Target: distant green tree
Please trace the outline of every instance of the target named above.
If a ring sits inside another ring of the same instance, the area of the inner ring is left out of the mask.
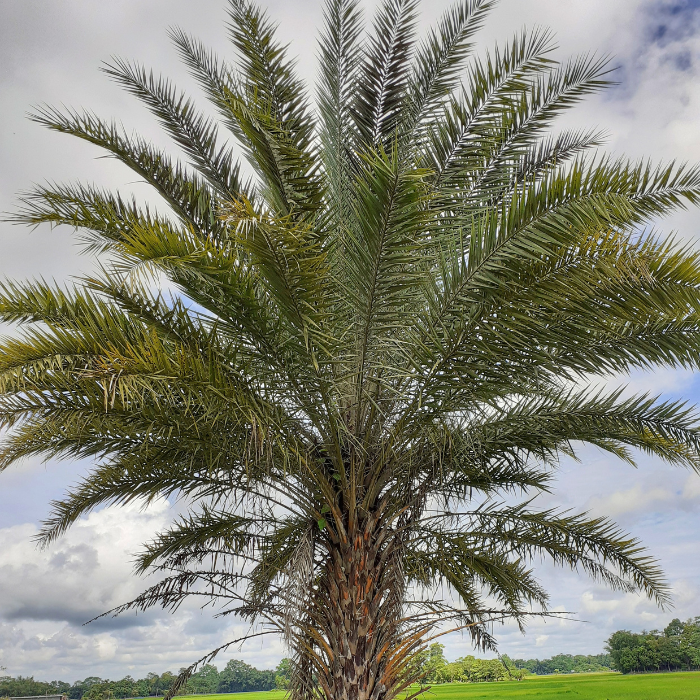
[[[693,668],[700,668],[700,617],[695,617],[685,623],[683,630],[680,636],[679,643],[682,652],[690,667]]]
[[[266,670],[262,671],[240,660],[231,659],[219,675],[219,681],[218,692],[224,693],[228,693],[271,690],[276,687],[275,676],[275,672]]]
[[[481,682],[490,682],[506,680],[508,676],[506,668],[499,659],[478,659],[472,656],[468,656],[461,660],[457,660],[458,662],[462,661],[464,669],[460,680],[476,683]]]
[[[507,680],[512,677],[500,659],[479,659],[471,655],[459,658],[452,662],[440,666],[435,673],[435,683],[442,683],[461,682],[466,683],[491,682]]]
[[[664,630],[664,635],[668,638],[679,638],[682,634],[685,627],[684,623],[682,623],[680,619],[676,618],[670,622]]]
[[[447,665],[447,661],[444,655],[444,645],[437,643],[433,643],[428,647],[419,651],[414,658],[414,665],[412,671],[423,685],[437,682],[439,671]]]
[[[275,671],[275,687],[278,689],[288,689],[290,685],[293,668],[292,660],[288,658],[283,658],[278,665]]]
[[[649,632],[635,633],[625,630],[615,632],[609,639],[606,647],[610,653],[614,668],[624,673],[636,673],[663,670],[667,671],[700,668],[700,618],[693,618],[684,623],[675,618],[663,631],[653,630]]]
[[[135,680],[130,676],[128,675],[122,679],[111,684],[111,690],[114,698],[131,698],[135,696]]]
[[[160,675],[159,684],[159,694],[167,692],[173,685],[178,675],[171,672],[167,671]]]
[[[35,681],[33,677],[16,677],[4,676],[0,677],[0,697],[38,695],[66,693],[71,700],[105,700],[137,697],[162,696],[172,685],[177,676],[169,671],[162,674],[150,673],[144,678],[136,680],[128,675],[120,680],[112,681],[93,676],[71,684],[60,681],[43,682]],[[232,660],[221,675],[215,666],[210,664],[204,665],[198,673],[192,675],[187,686],[181,690],[180,694],[199,694],[220,692],[220,677],[223,676],[224,682],[221,686],[221,692],[233,692],[249,690],[268,690],[275,687],[277,678],[279,678],[279,687],[286,688],[291,674],[291,663],[289,659],[283,659],[275,671],[257,669],[240,661]]]
[[[610,654],[613,664],[613,668],[624,673],[628,673],[636,669],[639,665],[639,655],[637,650],[643,645],[643,640],[641,635],[633,633],[627,630],[621,630],[613,633],[606,643],[606,648]]]
[[[505,668],[509,679],[514,680],[521,680],[528,672],[524,669],[518,668],[514,661],[507,655],[504,654],[499,657],[501,662]]]
[[[114,693],[114,684],[107,680],[104,681],[92,683],[83,696],[83,700],[110,700],[116,697]]]
[[[219,682],[219,673],[217,667],[211,664],[206,664],[200,668],[198,672],[193,674],[188,680],[186,688],[188,694],[210,694],[218,692]]]
[[[147,679],[140,679],[136,681],[134,688],[134,693],[135,697],[149,697],[149,683]]]

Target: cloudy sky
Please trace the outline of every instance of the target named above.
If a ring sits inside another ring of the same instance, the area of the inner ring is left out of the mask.
[[[0,664],[11,674],[33,674],[36,678],[74,680],[91,674],[112,678],[178,669],[237,633],[236,626],[196,610],[183,610],[174,617],[158,614],[125,617],[83,627],[82,622],[135,594],[144,584],[131,575],[132,558],[140,543],[171,518],[173,505],[163,502],[149,509],[103,509],[80,521],[64,539],[46,551],[37,551],[31,540],[50,503],[90,465],[29,461],[0,474]],[[188,87],[192,86],[167,39],[166,28],[178,24],[204,39],[222,54],[229,53],[223,26],[225,0],[118,0],[108,3],[91,0],[0,0],[0,211],[11,211],[17,193],[35,182],[85,180],[145,195],[145,188],[118,164],[101,158],[91,146],[45,131],[24,117],[29,107],[42,103],[86,107],[105,117],[115,117],[165,146],[164,138],[145,111],[98,72],[100,62],[114,55],[137,59]],[[550,26],[558,39],[561,57],[585,51],[613,55],[619,85],[580,107],[566,119],[568,124],[596,126],[608,132],[607,151],[637,157],[700,161],[700,0],[502,0],[481,37],[485,47],[504,40],[524,26]],[[503,652],[518,656],[547,656],[558,652],[598,653],[612,630],[662,627],[672,616],[700,616],[700,478],[642,457],[636,471],[590,449],[578,464],[563,464],[556,494],[544,502],[615,517],[629,532],[642,539],[663,565],[674,591],[675,610],[663,613],[639,596],[614,594],[572,573],[541,567],[541,579],[551,592],[554,609],[575,611],[580,622],[532,623],[524,636],[508,626],[496,630]],[[91,259],[79,256],[70,230],[27,230],[0,223],[0,276],[14,278],[40,277],[64,280],[91,269]],[[299,60],[299,69],[311,81],[315,73],[315,33],[322,15],[318,0],[266,0],[266,4]],[[700,402],[700,384],[692,373],[663,371],[609,381]],[[273,667],[284,652],[279,642],[254,643],[221,657],[220,665],[233,655],[262,667]],[[700,236],[700,213],[690,210],[660,225],[691,242]],[[466,641],[458,636],[446,639],[450,659],[471,652]],[[426,0],[421,23],[426,24],[446,7],[446,0]]]

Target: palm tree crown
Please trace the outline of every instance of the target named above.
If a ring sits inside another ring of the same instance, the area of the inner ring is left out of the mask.
[[[20,335],[3,340],[0,358],[0,410],[5,436],[0,469],[27,455],[93,458],[94,469],[54,507],[39,537],[46,545],[95,506],[177,496],[191,508],[144,548],[138,568],[160,572],[158,582],[123,608],[176,607],[191,595],[213,600],[267,632],[283,634],[294,653],[294,697],[389,700],[416,678],[413,660],[437,629],[468,629],[477,645],[494,647],[487,622],[546,609],[547,595],[528,566],[541,554],[622,590],[640,590],[663,605],[669,597],[660,571],[637,543],[606,519],[533,507],[530,495],[547,489],[558,460],[588,442],[631,462],[637,449],[698,470],[700,439],[696,415],[682,404],[591,390],[596,375],[660,365],[696,367],[700,360],[700,257],[644,229],[648,221],[700,198],[699,168],[612,160],[596,154],[602,138],[596,131],[552,132],[557,115],[607,84],[608,61],[586,56],[558,64],[547,32],[523,33],[480,59],[472,55],[472,40],[494,1],[459,0],[423,40],[415,39],[417,0],[383,0],[365,37],[357,0],[327,0],[315,107],[264,12],[245,0],[230,0],[228,28],[238,60],[230,67],[180,29],[171,33],[177,49],[219,114],[220,123],[206,116],[167,80],[119,58],[106,65],[105,72],[146,104],[188,159],[184,164],[118,125],[87,112],[41,108],[32,117],[41,124],[96,144],[148,181],[168,207],[162,212],[90,185],[40,186],[25,195],[14,221],[75,226],[90,251],[106,253],[101,271],[66,289],[41,282],[5,283],[0,290],[0,317],[19,324]],[[254,172],[247,181],[221,131],[232,134]]]

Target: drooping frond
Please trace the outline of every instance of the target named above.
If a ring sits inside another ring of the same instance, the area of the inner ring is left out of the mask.
[[[220,196],[228,200],[236,199],[249,190],[240,182],[240,169],[230,147],[220,147],[218,143],[218,127],[214,121],[197,112],[192,100],[177,91],[167,79],[155,77],[152,72],[148,73],[143,67],[121,59],[116,59],[106,65],[103,71],[145,103],[166,129],[192,160],[199,171],[217,191]]]
[[[117,124],[108,124],[92,114],[69,111],[65,113],[49,108],[43,108],[32,115],[34,120],[54,130],[81,138],[104,149],[148,182],[165,201],[182,221],[206,233],[214,233],[221,229],[211,192],[199,178],[190,174],[179,164],[173,163],[167,155],[159,151],[139,137],[129,137]]]

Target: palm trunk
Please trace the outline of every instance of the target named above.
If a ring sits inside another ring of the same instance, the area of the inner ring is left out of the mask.
[[[313,641],[314,652],[310,660],[315,669],[318,691],[328,700],[391,700],[403,684],[405,662],[416,645],[402,643],[401,615],[403,610],[404,590],[399,540],[395,532],[372,515],[362,521],[341,541],[327,543],[328,557],[324,576],[320,584],[321,593],[309,618],[310,625],[309,634]]]

